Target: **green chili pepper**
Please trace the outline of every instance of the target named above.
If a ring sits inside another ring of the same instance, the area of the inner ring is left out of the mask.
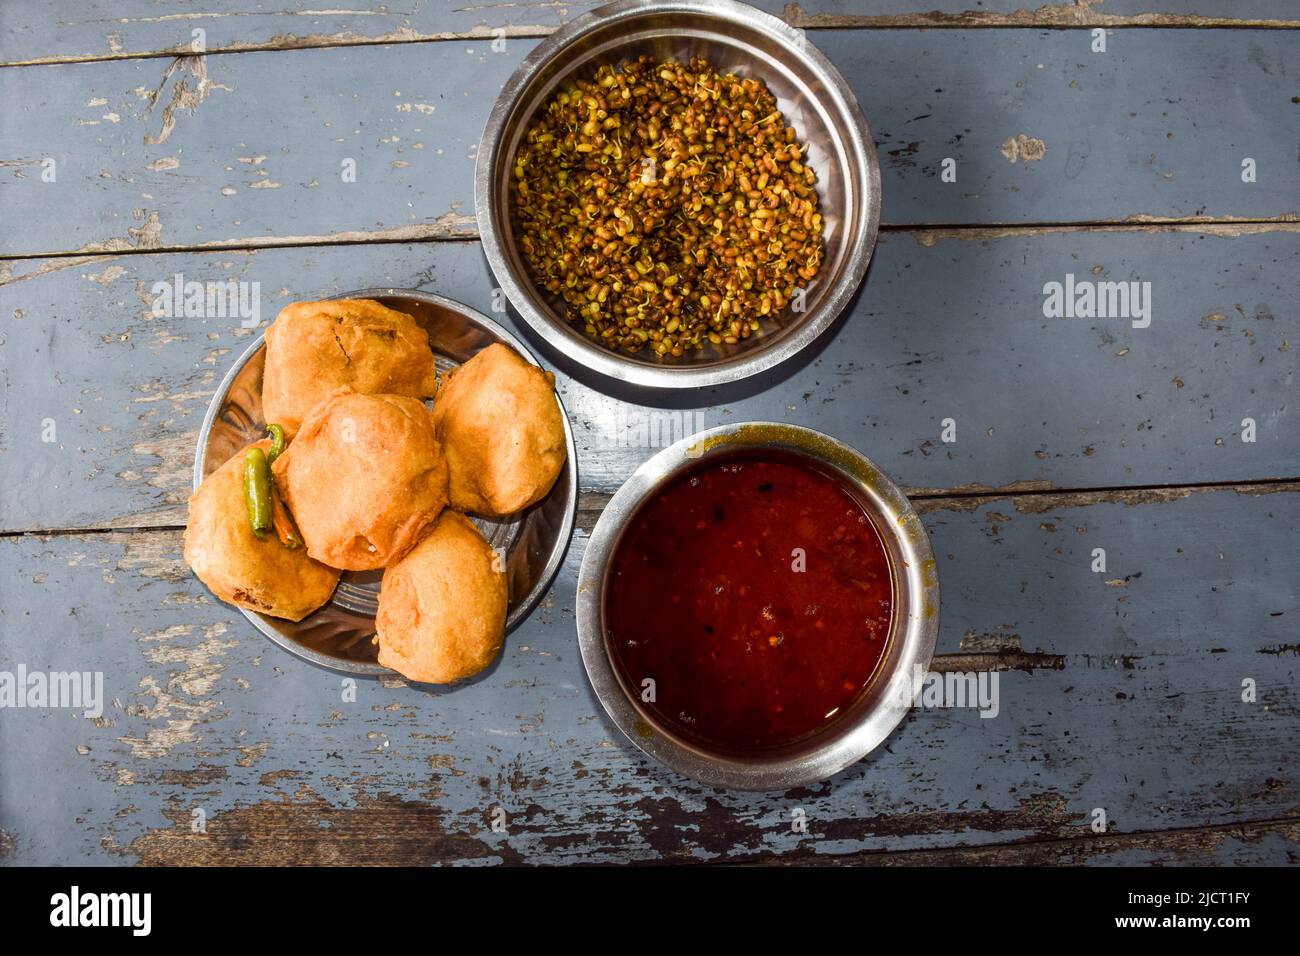
[[[263,538],[268,530],[273,527],[273,516],[271,490],[271,477],[267,457],[261,448],[249,448],[245,456],[243,479],[245,497],[251,529],[258,538]]]
[[[274,463],[279,456],[285,449],[285,438],[282,426],[275,424],[268,424],[267,431],[271,438],[271,446],[267,458],[268,466]]]

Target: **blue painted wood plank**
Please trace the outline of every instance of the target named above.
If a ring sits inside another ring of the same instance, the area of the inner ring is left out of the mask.
[[[471,35],[490,36],[495,29],[511,35],[542,35],[599,4],[599,0],[570,0],[564,3],[475,3],[462,0],[429,0],[397,11],[376,0],[348,3],[345,8],[324,9],[305,0],[285,0],[256,7],[220,0],[193,9],[190,5],[149,0],[91,0],[53,5],[42,0],[10,0],[0,11],[0,64],[189,52],[197,28],[208,51],[386,42],[413,42]],[[1296,23],[1295,7],[1286,0],[1199,0],[1117,0],[1081,5],[1069,1],[1029,6],[1017,0],[881,0],[806,0],[802,3],[760,0],[754,4],[798,27],[853,26],[1086,26],[1245,24],[1287,25]]]
[[[494,53],[489,42],[471,41],[119,61],[0,70],[0,95],[10,105],[0,129],[0,198],[16,227],[0,234],[0,253],[8,255],[364,239],[413,239],[473,234],[473,156],[493,98],[534,41],[524,38]],[[1086,32],[1003,30],[860,31],[828,29],[813,39],[846,72],[879,142],[887,223],[969,224],[1105,221],[1132,218],[1275,218],[1300,216],[1300,169],[1295,154],[1300,118],[1287,68],[1298,35],[1290,31],[1208,30],[1133,30],[1114,37],[1106,54],[1091,54]],[[955,160],[956,182],[940,181],[943,160]],[[1256,182],[1243,183],[1241,163],[1255,161]]]
[[[1241,226],[1215,232],[1123,230],[887,234],[850,314],[805,357],[740,386],[665,396],[600,382],[524,333],[545,364],[554,368],[578,441],[583,488],[611,492],[658,447],[705,427],[743,420],[785,420],[821,429],[857,446],[912,490],[1090,488],[1299,478],[1300,432],[1296,425],[1300,340],[1300,225],[1260,231]],[[476,242],[271,249],[252,253],[165,254],[13,262],[0,277],[1,428],[7,454],[0,455],[0,531],[182,524],[197,428],[220,379],[254,335],[236,318],[154,317],[152,289],[158,282],[232,280],[257,285],[263,326],[289,301],[381,285],[433,290],[490,313],[494,286]],[[1150,281],[1150,327],[1134,328],[1132,319],[1045,318],[1043,286],[1073,275],[1080,281]],[[1255,442],[1241,440],[1247,417],[1255,422]],[[956,441],[943,442],[944,420],[952,418]],[[44,441],[48,419],[56,441]]]
[[[924,516],[940,567],[944,603],[939,649],[945,670],[999,670],[999,716],[985,719],[972,709],[918,710],[877,753],[822,785],[784,794],[727,793],[696,786],[643,759],[602,717],[583,674],[573,632],[574,580],[587,535],[580,531],[551,597],[508,642],[500,663],[471,685],[448,692],[362,681],[354,704],[344,701],[339,677],[290,658],[208,594],[182,565],[178,532],[0,538],[0,669],[102,672],[106,710],[95,722],[65,710],[9,709],[0,722],[0,827],[9,835],[11,863],[407,862],[540,863],[745,859],[984,846],[1021,840],[1089,838],[1095,809],[1104,808],[1110,836],[1300,817],[1300,787],[1294,774],[1300,585],[1293,545],[1300,528],[1300,485],[1275,493],[1155,493],[1112,501],[1066,496],[929,502]],[[1297,850],[1285,835],[1255,846],[1251,859],[1282,864]],[[1106,574],[1089,570],[1097,546],[1108,553]],[[507,833],[491,832],[494,808],[507,813]],[[795,808],[806,814],[808,834],[792,832]],[[207,834],[192,832],[195,809],[203,810]],[[1246,679],[1255,683],[1255,703],[1241,699]],[[1139,846],[1121,861],[1151,861]],[[1082,849],[1063,858],[1102,862]]]

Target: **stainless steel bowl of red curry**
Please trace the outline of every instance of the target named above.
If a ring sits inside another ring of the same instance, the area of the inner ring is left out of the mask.
[[[588,542],[578,579],[577,624],[582,658],[596,694],[613,723],[642,751],[682,774],[711,785],[752,790],[786,789],[826,779],[868,754],[896,728],[911,706],[915,678],[928,670],[938,629],[939,584],[927,533],[904,494],[882,470],[850,446],[818,431],[784,423],[756,422],[719,427],[691,436],[659,452],[638,469],[606,506]]]

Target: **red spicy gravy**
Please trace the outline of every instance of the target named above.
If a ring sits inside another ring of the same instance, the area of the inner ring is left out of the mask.
[[[607,635],[615,663],[629,688],[662,725],[700,746],[729,755],[752,755],[793,743],[828,726],[856,699],[874,675],[889,636],[892,606],[891,575],[884,547],[868,515],[840,483],[794,455],[742,453],[701,463],[666,485],[636,513],[614,555],[606,600]],[[653,680],[654,702],[644,700],[646,679]]]

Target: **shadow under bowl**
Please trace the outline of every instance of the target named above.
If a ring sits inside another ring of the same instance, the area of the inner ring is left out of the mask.
[[[937,569],[925,527],[899,488],[877,465],[851,447],[816,430],[784,423],[756,422],[726,425],[701,432],[664,449],[641,466],[606,505],[588,542],[578,579],[576,614],[580,648],[589,679],[607,714],[631,742],[648,755],[684,775],[713,786],[750,790],[781,790],[822,781],[864,757],[888,737],[912,706],[916,675],[927,672],[937,640],[940,599]],[[832,478],[862,507],[877,532],[890,568],[893,610],[882,656],[866,686],[837,719],[799,741],[752,756],[737,756],[711,750],[669,727],[641,702],[638,688],[628,686],[614,659],[606,599],[612,570],[621,541],[643,506],[676,478],[710,460],[750,452],[794,457]]]
[[[500,521],[470,516],[492,548],[504,549],[509,593],[507,633],[519,625],[541,600],[563,561],[576,519],[578,480],[576,448],[569,420],[558,395],[565,430],[567,461],[551,490],[540,503]],[[377,646],[372,642],[382,571],[345,571],[330,601],[298,623],[240,609],[259,631],[292,654],[325,668],[352,675],[367,676],[398,675],[377,663]],[[504,343],[536,366],[537,361],[512,333],[474,309],[444,297],[414,290],[373,288],[333,297],[373,299],[388,307],[412,315],[427,334],[441,377],[496,341]],[[265,436],[261,397],[265,352],[264,337],[259,335],[226,375],[213,398],[200,431],[193,475],[193,488],[246,445]]]
[[[766,13],[733,0],[621,0],[578,17],[542,42],[523,62],[504,87],[487,121],[477,156],[475,191],[479,233],[492,271],[519,315],[550,347],[604,376],[642,386],[672,388],[714,386],[746,378],[792,358],[832,325],[863,279],[877,238],[881,200],[880,174],[873,135],[849,86],[829,60],[799,31]],[[641,56],[684,61],[695,55],[707,59],[715,70],[760,79],[775,97],[786,121],[809,148],[804,162],[816,172],[825,252],[822,268],[807,288],[799,312],[790,306],[764,321],[760,332],[733,345],[711,345],[675,358],[644,350],[636,355],[612,351],[592,341],[566,319],[563,303],[536,284],[519,248],[510,185],[514,158],[529,129],[553,95],[581,79],[591,79],[600,65],[621,63]]]

